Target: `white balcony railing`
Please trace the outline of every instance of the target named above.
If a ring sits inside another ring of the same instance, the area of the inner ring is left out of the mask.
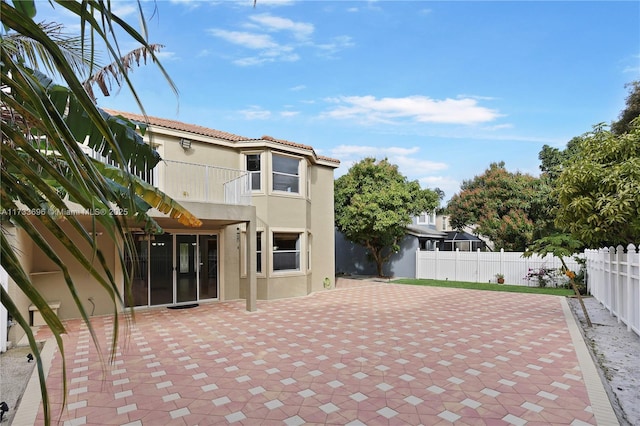
[[[249,172],[241,170],[169,160],[165,160],[156,167],[158,173],[157,186],[168,195],[178,201],[206,202],[236,205],[251,205],[251,192],[249,184]]]
[[[212,203],[236,205],[251,205],[250,175],[248,171],[221,167],[168,160],[164,160],[149,172],[137,172],[138,176],[147,182],[155,186],[177,201],[208,202]],[[109,164],[108,159],[97,152],[85,146],[86,152],[93,158]]]

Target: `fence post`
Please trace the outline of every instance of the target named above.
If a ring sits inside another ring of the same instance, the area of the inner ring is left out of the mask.
[[[476,270],[475,278],[475,282],[477,283],[481,282],[479,281],[480,265],[480,248],[477,248],[476,253],[476,267],[475,272]]]
[[[438,274],[439,256],[439,249],[440,248],[436,247],[435,252],[435,260],[434,275],[434,279],[438,280]]]
[[[632,260],[635,253],[635,247],[632,243],[627,246],[626,262],[627,264],[627,273],[625,286],[626,290],[626,312],[627,332],[631,331],[632,321],[633,316],[632,311],[633,296],[632,287]]]
[[[609,307],[610,315],[614,315],[613,311],[613,307],[615,292],[615,285],[613,269],[615,261],[615,257],[616,255],[614,247],[609,247],[609,257],[608,261],[609,265],[608,276],[608,295]]]
[[[456,248],[455,254],[454,267],[454,281],[457,281],[459,265],[459,260],[460,252],[459,248]]]
[[[500,250],[500,268],[499,272],[500,274],[504,274],[504,250],[502,247]]]
[[[616,247],[616,300],[617,323],[620,323],[623,312],[622,313],[623,305],[623,284],[622,269],[624,262],[623,257],[625,254],[624,248],[621,244]]]

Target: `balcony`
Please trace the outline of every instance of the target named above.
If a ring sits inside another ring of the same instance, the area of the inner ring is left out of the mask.
[[[177,201],[184,201],[247,206],[251,205],[250,173],[244,170],[235,169],[170,160],[162,160],[153,170],[146,172],[141,171],[135,174],[143,180],[155,186]],[[83,148],[90,157],[105,163],[113,163],[105,157],[84,145]]]
[[[153,184],[177,201],[186,201],[236,205],[251,205],[250,177],[248,172],[241,170],[169,160],[163,160],[154,170]]]

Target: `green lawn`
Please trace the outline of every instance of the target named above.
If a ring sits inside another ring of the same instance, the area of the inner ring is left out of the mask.
[[[572,289],[542,287],[533,287],[510,285],[502,284],[484,283],[464,282],[421,279],[399,279],[391,281],[394,283],[414,285],[444,287],[494,291],[543,294],[555,295],[562,296],[566,296],[575,294]]]

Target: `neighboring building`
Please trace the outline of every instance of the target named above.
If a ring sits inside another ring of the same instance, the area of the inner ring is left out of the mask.
[[[484,241],[468,232],[459,232],[452,229],[449,224],[448,216],[438,215],[434,212],[423,213],[413,218],[411,224],[407,226],[406,235],[401,242],[399,252],[392,255],[389,261],[383,269],[386,276],[415,278],[416,268],[416,250],[433,251],[437,249],[441,251],[467,251],[486,250],[486,245]],[[343,235],[336,230],[336,274],[353,275],[377,275],[375,262],[368,258],[366,249],[345,239]]]
[[[147,123],[148,127],[144,137],[159,153],[164,160],[145,179],[180,203],[204,223],[201,228],[187,228],[158,211],[150,213],[166,232],[160,235],[147,235],[141,228],[131,230],[137,248],[136,271],[133,282],[133,306],[138,307],[165,306],[220,300],[247,299],[247,310],[256,310],[256,300],[300,296],[323,289],[326,278],[334,282],[334,210],[333,206],[334,170],[340,165],[338,160],[317,155],[312,147],[267,136],[254,139],[171,120],[113,111],[108,113]],[[79,313],[67,289],[62,275],[53,264],[19,228],[11,230],[14,243],[22,255],[23,267],[47,301],[59,301],[58,316],[63,319],[79,317]],[[97,315],[114,313],[114,305],[97,282],[60,249],[77,287],[80,299],[89,313]],[[101,248],[123,291],[124,275],[118,264],[115,244],[99,228],[96,234]],[[9,282],[10,294],[24,315],[29,315],[29,301]],[[90,230],[91,216],[80,217]],[[20,332],[11,330],[10,341],[20,337],[11,334]]]
[[[492,250],[493,246],[492,242],[485,237],[475,235],[475,226],[466,226],[462,231],[453,229],[450,225],[449,216],[445,215],[439,215],[437,218],[437,223],[436,228],[441,231],[445,231],[445,237],[438,245],[438,249],[441,251],[453,251],[458,250],[463,251]]]
[[[384,276],[403,277],[415,277],[416,261],[415,251],[420,250],[434,250],[443,241],[446,234],[436,229],[437,220],[435,212],[426,212],[412,219],[412,224],[407,226],[407,234],[399,244],[400,250],[392,256],[384,267]],[[340,232],[336,230],[336,274],[353,275],[377,275],[375,262],[369,259],[365,248],[347,240]]]

